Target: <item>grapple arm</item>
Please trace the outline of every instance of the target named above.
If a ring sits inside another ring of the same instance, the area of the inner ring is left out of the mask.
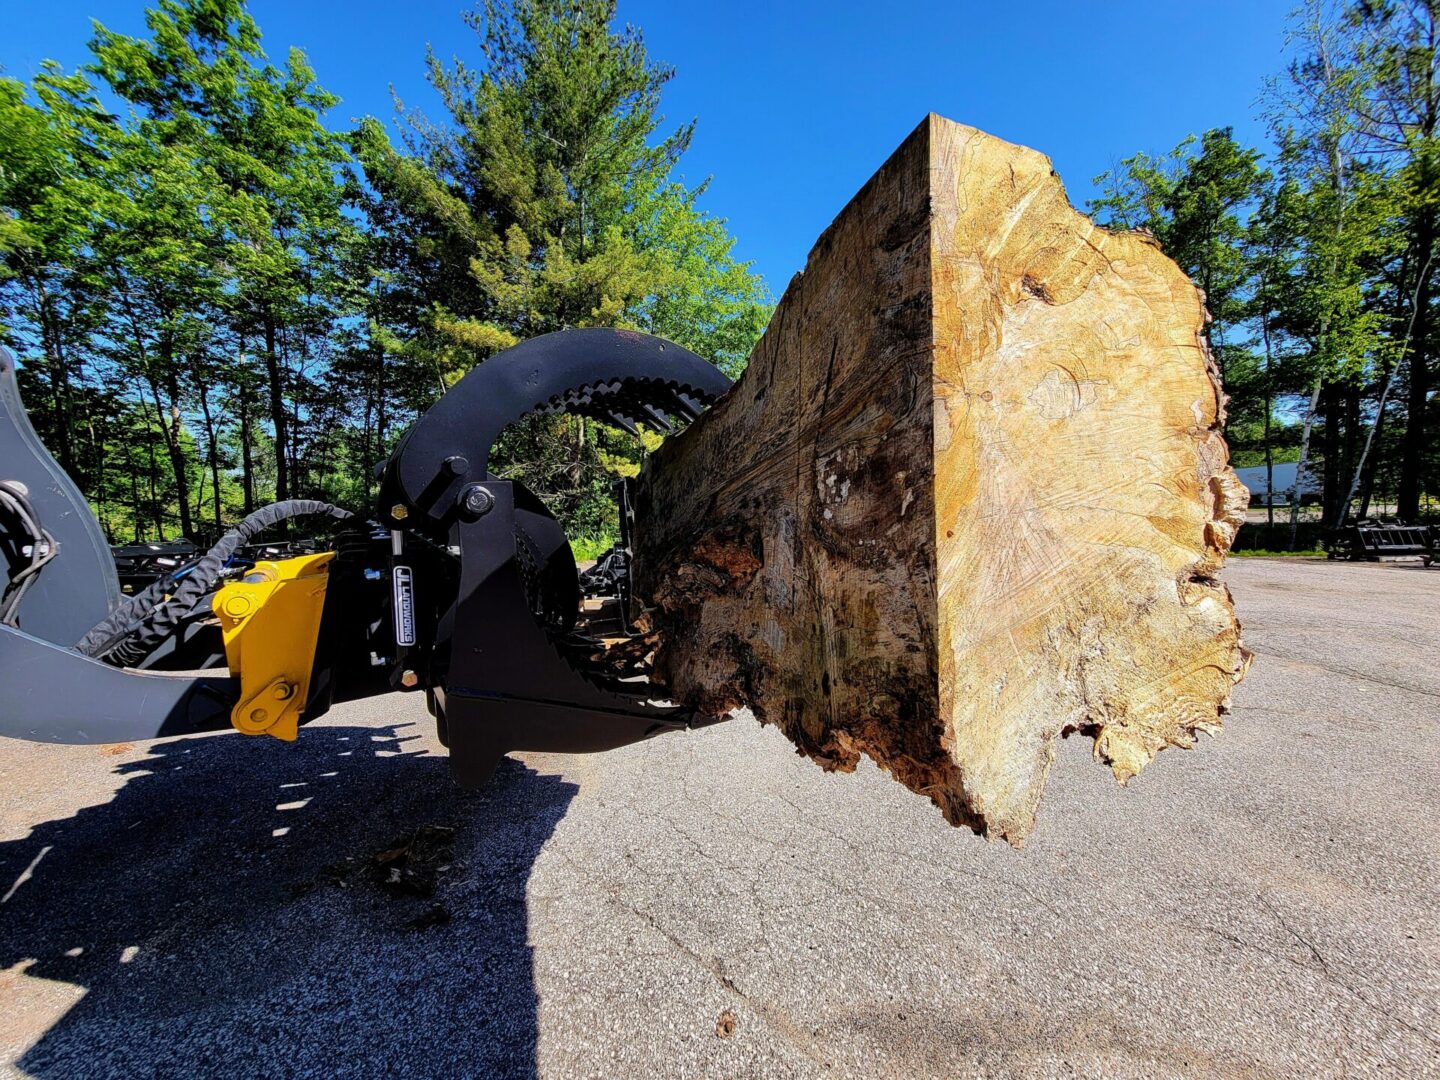
[[[393,531],[392,579],[397,583],[395,610],[421,613],[398,629],[397,686],[427,690],[458,781],[483,782],[503,754],[512,750],[590,751],[610,748],[691,724],[690,713],[655,701],[648,683],[614,684],[576,661],[577,652],[561,640],[571,628],[535,604],[535,577],[549,573],[569,578],[571,610],[578,601],[573,558],[558,523],[526,489],[489,473],[492,445],[506,427],[534,412],[569,412],[632,428],[637,421],[666,431],[690,421],[730,386],[724,374],[698,356],[667,341],[635,332],[587,328],[537,337],[495,356],[468,373],[406,434],[383,472],[377,517]],[[459,562],[451,585],[442,580],[438,605],[420,603],[430,575],[448,576],[433,554],[437,547]]]

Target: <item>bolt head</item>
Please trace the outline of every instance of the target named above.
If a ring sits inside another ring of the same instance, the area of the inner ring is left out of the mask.
[[[411,670],[407,670],[402,673],[400,680],[401,685],[406,688],[413,688],[417,686],[419,681],[417,673]]]
[[[408,508],[403,504],[395,504],[391,509],[390,514],[392,519],[396,521],[404,521],[408,516]]]
[[[463,512],[475,519],[489,512],[494,506],[494,497],[485,487],[473,483],[465,488],[461,496],[461,505]]]
[[[468,475],[470,471],[470,463],[466,457],[459,455],[454,455],[444,459],[443,467],[447,474],[453,477],[462,477]]]
[[[275,699],[282,701],[288,700],[294,695],[295,687],[288,683],[279,683],[272,688],[272,694]]]
[[[258,724],[265,722],[268,718],[268,711],[262,708],[256,708],[251,711],[248,718],[253,722]]]

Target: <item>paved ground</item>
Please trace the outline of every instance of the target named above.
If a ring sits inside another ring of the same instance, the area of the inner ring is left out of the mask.
[[[1440,1076],[1440,570],[1241,559],[1228,571],[1257,660],[1224,737],[1188,754],[1171,750],[1126,791],[1114,786],[1079,739],[1066,742],[1033,840],[1022,853],[950,829],[922,802],[870,767],[851,777],[826,776],[749,720],[588,759],[534,757],[507,766],[491,790],[466,796],[451,787],[416,706],[388,701],[340,710],[292,746],[225,735],[122,750],[0,744],[0,1048],[10,1069],[37,1077],[431,1075],[582,1077]],[[374,881],[365,861],[421,825],[453,825],[456,850],[433,898],[396,897]]]

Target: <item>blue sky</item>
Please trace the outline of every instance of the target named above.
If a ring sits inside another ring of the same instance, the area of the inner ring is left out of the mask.
[[[1266,143],[1255,105],[1264,76],[1281,71],[1285,16],[1294,0],[1209,0],[1202,4],[1157,0],[954,0],[930,3],[746,3],[620,0],[620,18],[643,28],[651,54],[678,69],[664,102],[671,120],[699,119],[697,138],[681,169],[691,183],[713,175],[706,207],[729,220],[740,257],[752,260],[778,294],[835,214],[929,110],[1049,153],[1077,206],[1092,194],[1090,178],[1136,150],[1162,151],[1208,127],[1233,125],[1241,141]],[[443,55],[475,56],[474,39],[458,18],[463,0],[251,0],[271,56],[297,44],[308,53],[324,85],[344,99],[329,119],[336,127],[365,114],[391,118],[390,84],[408,104],[432,104],[422,65],[427,42]],[[72,65],[83,62],[92,17],[121,32],[143,32],[142,0],[0,0],[0,67],[25,78],[47,57]]]

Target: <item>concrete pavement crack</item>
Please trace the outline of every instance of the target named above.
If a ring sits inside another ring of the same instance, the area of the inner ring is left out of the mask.
[[[711,974],[720,986],[757,1015],[813,1062],[827,1069],[831,1063],[814,1041],[785,1011],[769,1003],[752,997],[744,991],[726,971],[723,960],[719,956],[708,957],[694,949],[660,923],[653,913],[644,910],[628,902],[619,895],[618,889],[611,888],[611,899],[616,905],[639,919],[664,939],[675,950]]]
[[[1270,914],[1288,935],[1304,946],[1315,959],[1326,982],[1341,989],[1361,1003],[1372,1009],[1387,1020],[1399,1025],[1432,1045],[1440,1046],[1440,1041],[1434,1036],[1371,1000],[1333,971],[1320,951],[1310,939],[1295,929],[1263,894],[1257,894],[1256,899],[1260,901],[1260,906]]]
[[[1397,681],[1378,678],[1371,674],[1355,671],[1344,667],[1321,664],[1299,657],[1293,656],[1267,648],[1262,655],[1265,660],[1276,659],[1336,676],[1346,677],[1426,697],[1440,698],[1440,692],[1402,683]]]
[[[1317,947],[1310,940],[1293,928],[1280,912],[1263,894],[1259,894],[1257,898],[1259,902],[1291,937],[1306,948],[1327,976],[1333,979],[1329,966]]]

